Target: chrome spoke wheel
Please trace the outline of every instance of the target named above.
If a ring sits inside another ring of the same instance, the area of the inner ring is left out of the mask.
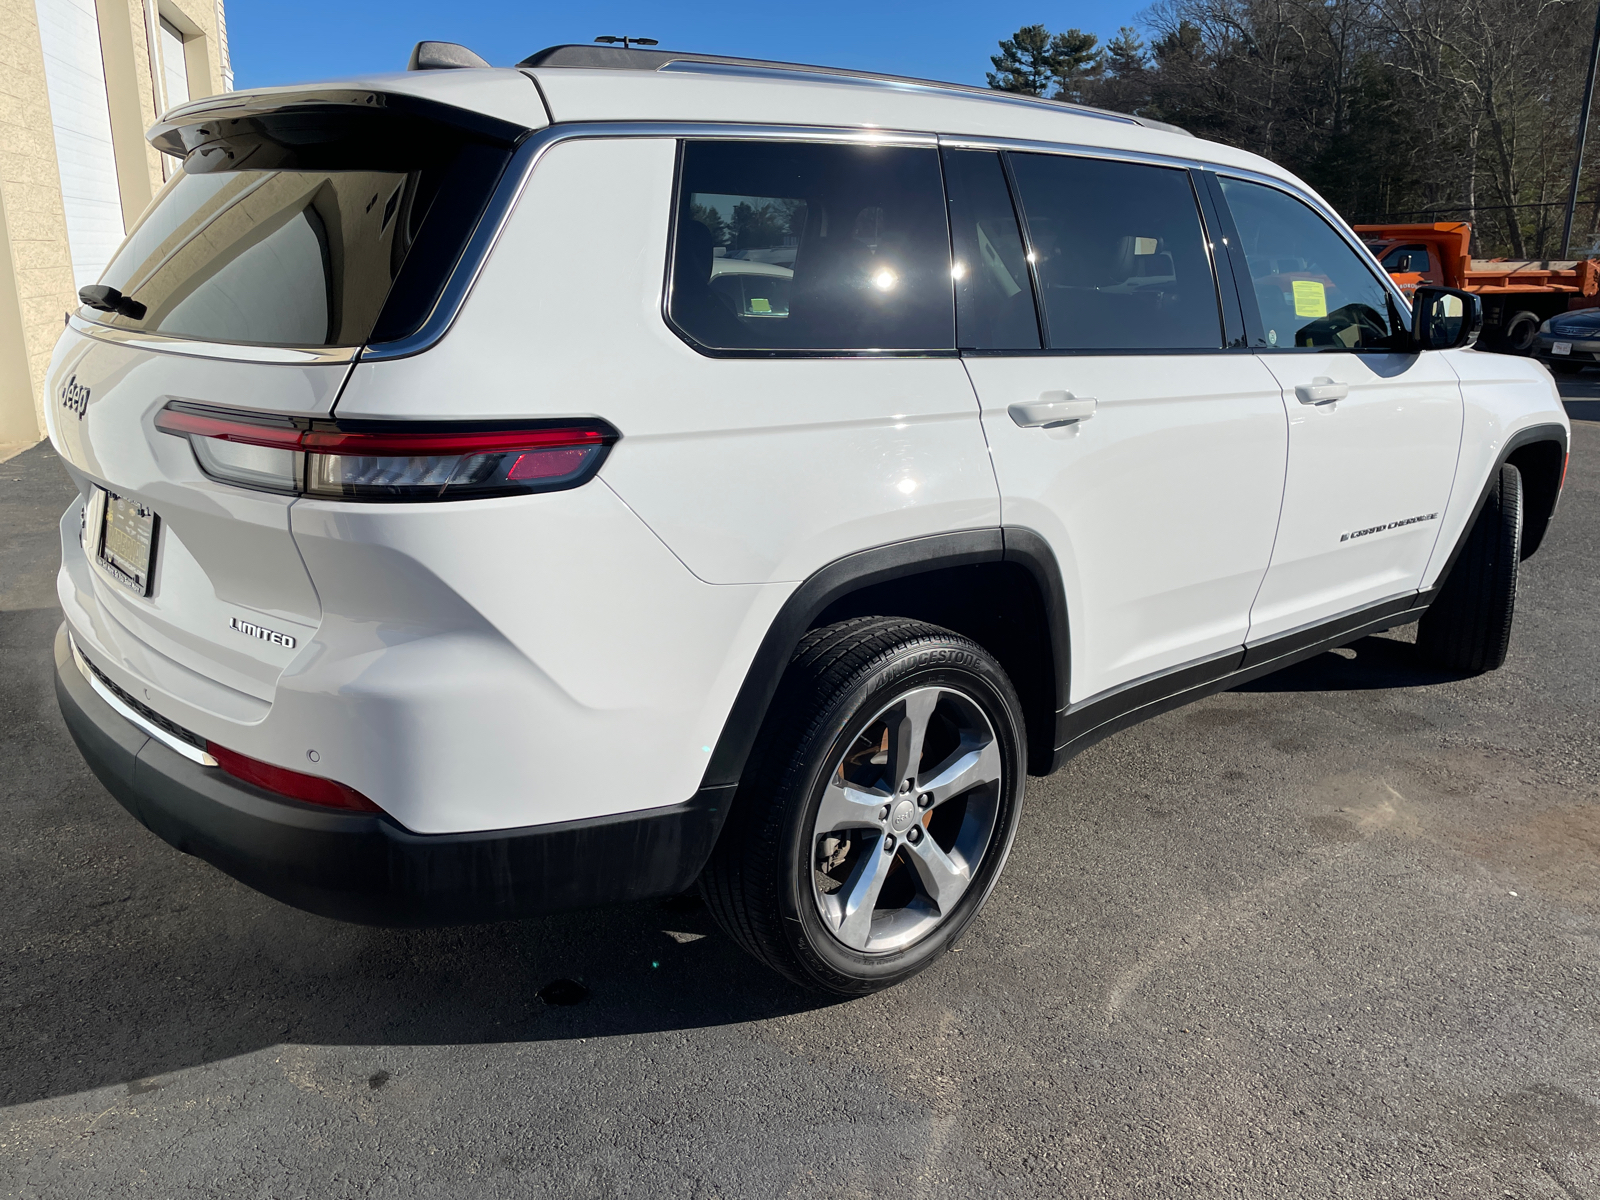
[[[846,947],[865,954],[889,953],[910,946],[935,930],[954,910],[971,885],[991,845],[1002,798],[1004,757],[989,717],[971,697],[950,687],[930,686],[912,689],[894,699],[861,727],[827,777],[810,834],[812,894],[825,926]]]

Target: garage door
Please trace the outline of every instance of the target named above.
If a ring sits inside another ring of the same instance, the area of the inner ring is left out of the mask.
[[[75,286],[95,283],[123,238],[124,228],[116,171],[97,18],[93,0],[36,0],[50,109],[57,152]]]

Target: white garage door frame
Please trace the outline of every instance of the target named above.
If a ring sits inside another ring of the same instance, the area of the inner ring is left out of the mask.
[[[96,282],[125,235],[95,0],[35,0],[60,177],[75,288]]]

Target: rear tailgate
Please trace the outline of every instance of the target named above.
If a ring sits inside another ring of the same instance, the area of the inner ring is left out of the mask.
[[[50,436],[80,488],[81,500],[63,519],[64,563],[59,596],[90,659],[137,696],[147,683],[192,707],[234,721],[258,721],[268,710],[279,674],[315,630],[321,615],[317,597],[289,532],[288,511],[294,497],[237,488],[209,480],[200,470],[187,441],[155,430],[154,415],[173,399],[310,415],[328,413],[350,368],[348,363],[257,363],[191,357],[108,341],[69,328],[58,346],[49,377]],[[105,501],[97,499],[97,488],[146,508],[154,515],[149,579],[142,589],[102,559]],[[285,636],[276,641],[239,630],[239,625],[269,628]],[[97,528],[83,529],[85,510],[101,516]]]
[[[263,476],[228,476],[200,460],[189,439],[156,428],[157,415],[174,403],[299,420],[329,417],[362,346],[412,339],[434,312],[528,127],[461,106],[478,90],[504,110],[508,88],[522,88],[537,106],[534,86],[517,72],[484,72],[480,83],[455,83],[448,104],[427,99],[428,80],[391,93],[351,85],[229,94],[179,108],[151,132],[154,145],[185,163],[131,232],[59,341],[46,383],[49,433],[82,494],[64,519],[60,597],[80,649],[93,667],[139,702],[201,735],[226,738],[221,722],[252,724],[268,715],[281,674],[311,646],[323,612],[289,529],[294,490]]]

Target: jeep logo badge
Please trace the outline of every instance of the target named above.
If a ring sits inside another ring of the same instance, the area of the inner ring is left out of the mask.
[[[75,412],[81,421],[84,417],[90,397],[91,391],[88,387],[77,384],[75,374],[61,388],[59,393],[63,407],[69,411]]]
[[[291,649],[296,648],[296,638],[236,617],[229,617],[229,628],[252,637]]]

